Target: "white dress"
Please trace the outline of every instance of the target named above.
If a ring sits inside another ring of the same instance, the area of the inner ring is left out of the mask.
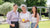
[[[20,17],[21,19],[30,20],[30,13],[28,11],[24,14],[25,13],[20,13]],[[25,23],[19,22],[19,28],[30,28],[30,22]]]

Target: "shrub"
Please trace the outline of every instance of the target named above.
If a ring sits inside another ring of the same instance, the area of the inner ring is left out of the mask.
[[[4,4],[0,5],[0,14],[6,15],[8,11],[11,11],[12,9],[13,3],[5,2]]]
[[[0,5],[4,3],[4,1],[2,0],[0,0]]]
[[[45,15],[42,15],[42,17],[45,17]]]

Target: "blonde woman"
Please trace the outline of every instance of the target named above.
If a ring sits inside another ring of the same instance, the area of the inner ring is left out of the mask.
[[[25,4],[22,4],[21,6],[22,12],[20,14],[20,19],[21,17],[20,22],[19,26],[20,24],[20,28],[30,28],[30,21],[29,23],[30,17],[30,12],[27,11],[27,8]]]

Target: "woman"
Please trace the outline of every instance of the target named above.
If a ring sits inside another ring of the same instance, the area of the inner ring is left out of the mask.
[[[20,22],[20,28],[30,28],[30,21],[29,23],[30,17],[30,11],[29,13],[26,9],[26,5],[22,4],[21,6],[22,12],[20,14],[20,19],[21,17]]]
[[[19,18],[19,13],[15,10],[18,8],[17,4],[14,4],[13,6],[13,10],[7,13],[7,22],[9,23],[10,27],[11,28],[19,28],[19,22],[18,24]]]
[[[33,12],[31,20],[32,20],[31,23],[32,21],[31,25],[31,28],[40,28],[38,26],[39,18],[39,14],[37,12],[37,7],[35,6],[32,7],[32,12]]]

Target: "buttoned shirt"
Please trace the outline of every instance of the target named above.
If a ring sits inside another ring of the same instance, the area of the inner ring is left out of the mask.
[[[17,21],[15,22],[19,21],[19,12],[16,12],[16,14],[13,10],[7,13],[7,20],[8,24],[11,24],[11,21]]]

